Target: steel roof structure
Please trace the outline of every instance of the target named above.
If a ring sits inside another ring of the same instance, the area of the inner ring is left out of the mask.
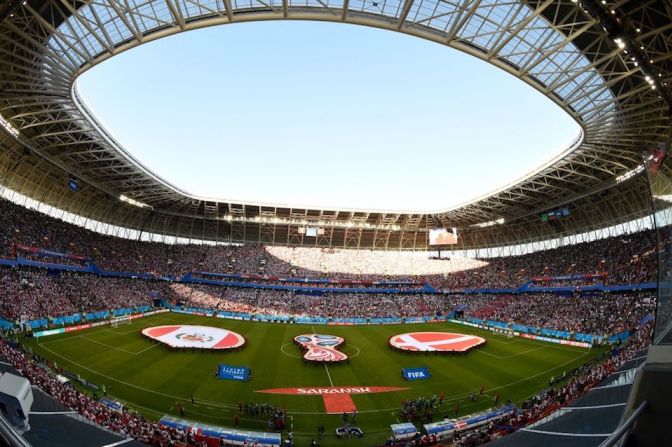
[[[459,248],[488,247],[537,241],[625,222],[650,214],[649,187],[641,174],[642,153],[669,138],[672,71],[672,2],[666,0],[125,0],[11,0],[0,4],[0,184],[31,198],[89,219],[146,232],[201,240],[387,249],[425,249],[428,228],[457,227],[460,232]],[[467,204],[431,213],[299,208],[276,204],[243,203],[192,196],[163,180],[116,143],[80,102],[73,84],[81,73],[116,54],[155,39],[201,27],[240,22],[277,19],[330,21],[370,26],[409,34],[455,48],[495,65],[545,94],[579,123],[583,134],[561,155],[517,182]],[[540,213],[562,206],[571,206],[573,215],[556,224],[540,223]],[[299,230],[307,225],[322,228],[318,237],[307,237]],[[67,188],[70,177],[80,184],[77,193]]]

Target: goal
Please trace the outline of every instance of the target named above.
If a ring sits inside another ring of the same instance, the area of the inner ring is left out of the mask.
[[[507,337],[508,338],[512,338],[516,335],[513,329],[508,327],[492,327],[490,328],[492,332],[492,333],[502,335]]]
[[[114,328],[120,327],[118,326],[123,325],[131,324],[131,319],[129,315],[124,315],[126,316],[113,317],[111,321],[111,326]]]

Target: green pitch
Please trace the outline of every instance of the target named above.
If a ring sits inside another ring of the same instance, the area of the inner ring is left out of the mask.
[[[298,445],[309,445],[319,424],[324,424],[326,433],[321,445],[381,445],[389,434],[389,424],[401,422],[400,407],[404,399],[445,395],[445,400],[434,420],[455,416],[455,405],[459,403],[459,414],[464,415],[494,406],[494,395],[500,394],[502,404],[510,399],[516,404],[548,386],[549,379],[582,364],[604,352],[503,336],[465,326],[449,324],[427,324],[384,326],[314,326],[315,332],[340,336],[347,339],[343,351],[351,357],[350,363],[330,366],[307,364],[300,359],[301,351],[291,342],[295,335],[312,332],[312,326],[246,322],[168,313],[138,319],[132,324],[113,328],[109,326],[26,341],[31,349],[62,367],[106,388],[108,394],[155,420],[166,414],[178,416],[178,401],[185,406],[185,418],[233,428],[239,401],[266,403],[287,409]],[[358,409],[357,425],[366,433],[361,440],[338,441],[332,433],[342,420],[339,415],[325,415],[322,397],[261,394],[254,391],[272,388],[332,386],[387,386],[408,387],[405,391],[351,396]],[[248,342],[243,350],[235,352],[177,352],[143,338],[140,333],[141,328],[174,323],[224,327],[244,335]],[[483,336],[487,341],[485,345],[465,355],[428,355],[393,352],[387,345],[389,336],[405,332],[422,330],[455,332]],[[253,378],[248,382],[225,381],[215,377],[218,363],[249,366],[253,371]],[[400,377],[402,367],[428,366],[432,375],[431,379],[407,382]],[[267,419],[240,414],[240,428],[267,431]],[[471,392],[478,394],[482,384],[486,392],[473,402],[468,398]],[[192,406],[191,395],[197,403]]]

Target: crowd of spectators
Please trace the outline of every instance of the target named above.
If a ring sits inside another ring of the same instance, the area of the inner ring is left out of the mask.
[[[480,319],[522,324],[527,326],[561,330],[570,332],[603,335],[612,335],[631,329],[643,318],[654,310],[655,305],[654,292],[626,294],[611,293],[592,296],[543,294],[505,295],[478,295],[456,296],[452,298],[453,309],[458,308],[462,310],[465,317],[472,317]]]
[[[604,239],[531,253],[526,255],[489,259],[487,265],[479,268],[456,272],[438,280],[435,277],[433,282],[441,287],[451,289],[509,287],[517,287],[536,277],[545,277],[605,273],[603,281],[608,284],[637,284],[655,281],[657,272],[655,246],[656,240],[654,231],[643,232]],[[578,285],[570,282],[562,284],[556,282],[552,285]]]
[[[410,252],[307,247],[264,246],[255,244],[239,245],[178,245],[144,242],[102,235],[0,199],[0,256],[13,258],[17,255],[17,244],[76,254],[89,259],[102,269],[107,270],[177,276],[196,271],[242,274],[258,274],[282,277],[366,280],[412,280],[429,283],[445,289],[500,287],[518,287],[533,277],[606,272],[605,281],[611,284],[636,284],[655,280],[656,270],[655,233],[647,231],[537,252],[521,256],[486,259],[461,258],[441,259],[432,258],[425,252]],[[59,259],[53,262],[69,263],[77,261]]]
[[[307,278],[281,277],[273,275],[234,275],[206,272],[196,272],[191,274],[191,278],[195,279],[214,280],[234,287],[242,283],[254,284],[264,286],[268,285],[292,287],[308,287],[326,289],[344,288],[355,289],[370,289],[374,288],[379,289],[394,289],[394,291],[421,291],[426,290],[426,283],[413,280],[409,281],[391,280],[362,280],[323,278],[325,279]]]
[[[200,446],[193,436],[187,433],[169,428],[147,420],[139,414],[126,411],[121,412],[112,410],[89,396],[60,381],[46,368],[40,367],[39,363],[30,355],[23,352],[0,339],[0,356],[13,365],[19,374],[27,378],[30,382],[71,410],[76,411],[82,416],[94,423],[120,434],[125,437],[130,437],[146,444],[154,446]]]
[[[494,295],[375,294],[365,293],[343,293],[314,296],[267,289],[231,288],[203,285],[171,284],[170,289],[175,303],[189,307],[205,308],[223,311],[270,315],[283,315],[296,317],[359,318],[440,316],[455,310],[463,318],[474,318],[521,324],[526,326],[600,335],[613,335],[633,328],[640,320],[653,311],[656,302],[652,293],[619,294],[615,293],[591,296],[544,294]]]
[[[304,277],[331,277],[357,279],[407,279],[425,278],[469,270],[484,266],[487,262],[470,258],[438,259],[431,259],[426,252],[409,252],[328,248],[302,247],[269,246],[265,248],[268,259],[268,272],[279,272],[291,265],[293,276]]]
[[[655,234],[650,231],[557,248],[521,256],[489,259],[432,259],[425,253],[249,245],[174,245],[136,241],[99,234],[0,199],[0,257],[44,259],[18,248],[17,244],[80,255],[106,270],[177,276],[196,271],[303,278],[349,279],[362,281],[395,280],[427,282],[445,290],[496,287],[517,287],[534,277],[606,273],[601,277],[584,283],[636,284],[656,280]],[[561,296],[550,294],[500,295],[436,295],[424,293],[405,294],[323,293],[316,296],[287,291],[157,282],[138,279],[101,277],[93,274],[70,273],[31,269],[1,268],[0,273],[0,316],[10,320],[27,320],[150,304],[150,291],[161,289],[161,296],[177,304],[253,314],[355,318],[434,316],[457,310],[466,318],[472,317],[575,332],[610,335],[631,329],[655,306],[653,296],[647,293]],[[0,353],[33,383],[68,407],[90,420],[111,430],[152,445],[196,445],[196,441],[187,435],[152,423],[133,413],[113,411],[89,397],[61,383],[31,357],[0,340]],[[570,402],[607,376],[649,343],[650,333],[646,328],[639,331],[605,362],[583,368],[565,386],[547,391],[523,403],[521,412],[508,425],[514,429],[541,418],[557,407]],[[501,431],[492,425],[471,433],[458,435],[455,445],[473,445],[500,435]],[[71,258],[57,258],[50,262],[80,266],[87,262]],[[564,285],[563,281],[549,280],[545,285]]]
[[[104,278],[96,275],[34,269],[28,270],[2,268],[0,272],[0,316],[11,321],[27,321],[36,319],[71,315],[77,313],[116,309],[151,304],[150,291],[156,288],[158,284],[138,279],[116,278]]]
[[[620,368],[627,362],[635,357],[650,344],[652,327],[650,324],[641,328],[634,334],[621,346],[608,353],[608,358],[602,362],[586,364],[574,372],[568,383],[560,387],[547,389],[520,404],[516,415],[512,418],[507,417],[475,430],[464,431],[456,433],[452,445],[456,447],[476,446],[498,438],[546,417],[561,407],[569,404],[605,379]]]
[[[442,315],[445,311],[446,301],[441,295],[418,294],[391,294],[349,293],[327,294],[315,296],[279,290],[242,288],[224,288],[219,286],[201,285],[190,285],[174,283],[169,286],[175,303],[190,307],[206,308],[223,311],[270,315],[284,315],[298,317],[351,318],[401,317]]]
[[[103,277],[92,274],[3,268],[0,272],[0,316],[10,321],[22,321],[152,304],[151,292],[155,292],[163,299],[175,305],[211,309],[215,311],[297,317],[318,317],[330,319],[353,318],[397,318],[442,316],[454,311],[458,317],[522,324],[526,326],[600,335],[612,335],[631,329],[644,317],[653,311],[655,300],[652,292],[599,294],[591,296],[544,294],[499,295],[483,294],[478,295],[413,293],[326,293],[311,295],[285,290],[226,287],[215,285],[172,283],[140,279]]]
[[[41,359],[23,352],[12,344],[0,339],[0,356],[13,365],[18,373],[69,409],[76,411],[82,416],[99,425],[126,437],[130,437],[149,445],[195,446],[200,445],[192,434],[168,428],[147,420],[133,412],[113,410],[85,394],[58,380],[48,368],[40,366]],[[570,403],[606,378],[648,346],[651,335],[651,325],[647,325],[636,331],[624,344],[608,353],[606,360],[587,364],[573,372],[568,382],[562,386],[545,390],[520,404],[518,413],[513,417],[496,421],[474,430],[467,430],[455,433],[452,446],[473,446],[482,444],[516,430],[545,417],[557,409]],[[434,408],[436,396],[418,402],[411,402],[411,411],[418,405],[422,408]],[[422,438],[418,438],[416,445],[424,445]],[[408,402],[404,402],[404,407],[408,407]]]

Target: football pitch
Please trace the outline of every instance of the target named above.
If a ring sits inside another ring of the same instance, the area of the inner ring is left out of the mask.
[[[263,403],[285,408],[298,445],[310,445],[310,440],[316,438],[317,428],[322,423],[326,429],[321,444],[327,446],[344,444],[361,446],[382,445],[390,433],[388,425],[402,421],[400,406],[405,399],[445,395],[445,399],[433,421],[455,416],[455,406],[459,405],[459,416],[496,406],[493,399],[499,393],[501,405],[510,399],[516,404],[548,386],[549,380],[602,354],[604,350],[579,348],[499,335],[475,328],[446,323],[369,326],[330,326],[266,323],[230,320],[172,313],[164,313],[138,319],[132,323],[115,328],[107,326],[35,339],[27,339],[25,343],[35,352],[93,383],[106,386],[107,394],[156,421],[165,414],[179,417],[178,402],[183,405],[186,419],[233,428],[240,402]],[[226,352],[176,351],[144,338],[140,333],[143,328],[169,324],[189,324],[227,328],[245,336],[247,343],[243,350]],[[406,390],[374,394],[351,395],[358,411],[356,424],[366,433],[362,439],[339,440],[334,435],[335,428],[342,425],[340,415],[326,415],[323,400],[320,396],[265,394],[256,391],[275,388],[332,387],[400,387]],[[483,336],[487,341],[485,345],[463,355],[412,354],[393,351],[387,346],[390,336],[411,331],[444,331]],[[344,337],[347,343],[340,349],[350,357],[349,363],[328,366],[306,363],[301,358],[302,352],[292,341],[295,336],[314,332]],[[221,380],[215,376],[219,363],[250,367],[254,376],[247,382]],[[241,429],[268,431],[267,418],[239,414]],[[414,367],[428,367],[432,377],[426,380],[404,381],[400,370]],[[485,388],[484,396],[478,396],[482,384]],[[473,401],[469,398],[472,391],[478,397]]]

